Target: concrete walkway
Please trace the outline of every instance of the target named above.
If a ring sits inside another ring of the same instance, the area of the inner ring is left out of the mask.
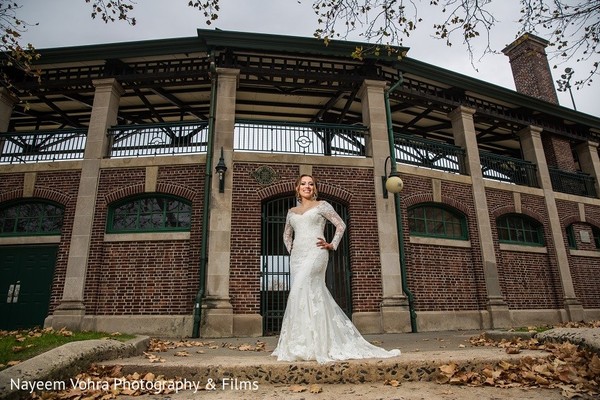
[[[398,358],[355,360],[322,364],[310,361],[296,362],[279,362],[270,355],[276,345],[277,337],[210,339],[163,339],[169,348],[159,352],[145,352],[150,338],[140,337],[125,343],[112,340],[94,340],[70,343],[0,372],[0,399],[19,398],[26,394],[22,385],[40,385],[66,380],[95,363],[111,368],[117,366],[122,374],[138,373],[142,376],[148,372],[204,387],[209,384],[228,385],[251,382],[263,384],[326,384],[380,382],[387,380],[412,381],[434,381],[439,374],[439,366],[454,363],[468,371],[503,360],[512,361],[528,356],[539,357],[541,352],[527,350],[517,354],[508,354],[504,349],[491,346],[473,346],[468,339],[480,335],[483,331],[452,331],[372,335],[365,335],[366,339],[379,346],[388,349],[398,348],[403,352]],[[600,353],[600,329],[581,328],[575,329],[552,329],[536,336],[541,340],[559,341],[568,340]],[[485,333],[497,339],[514,337],[515,333],[496,331]],[[179,343],[176,347],[168,343]]]

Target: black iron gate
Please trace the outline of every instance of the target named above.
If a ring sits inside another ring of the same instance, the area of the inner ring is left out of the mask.
[[[283,235],[287,212],[292,207],[296,205],[296,200],[293,196],[266,201],[262,207],[262,239],[261,262],[261,314],[263,318],[263,334],[267,335],[279,333],[290,287],[289,255],[283,242]],[[348,251],[348,233],[346,233],[335,252],[330,252],[330,257],[326,273],[326,284],[338,304],[350,318],[352,309],[350,282],[351,275]],[[327,199],[344,221],[348,222],[346,207],[330,199]],[[325,236],[328,241],[333,237],[336,228],[328,222],[325,228]]]

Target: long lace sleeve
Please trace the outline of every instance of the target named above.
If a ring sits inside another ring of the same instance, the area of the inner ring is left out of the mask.
[[[291,253],[293,241],[293,229],[289,221],[290,217],[290,213],[288,210],[288,213],[286,217],[286,221],[284,230],[283,239],[285,245],[289,253]]]
[[[336,250],[342,238],[346,228],[346,225],[342,219],[337,212],[336,212],[329,202],[323,201],[320,211],[321,215],[331,222],[335,226],[336,230],[334,236],[330,242],[334,249]]]

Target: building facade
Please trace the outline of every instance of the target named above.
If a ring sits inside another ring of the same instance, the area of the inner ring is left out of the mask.
[[[4,66],[15,87],[2,89],[0,107],[0,283],[7,300],[1,307],[3,330],[40,325],[77,329],[200,337],[259,336],[278,332],[289,286],[288,256],[281,241],[286,212],[294,203],[294,180],[300,174],[311,174],[318,180],[320,197],[332,203],[349,226],[338,251],[332,253],[326,281],[336,300],[363,333],[499,328],[600,318],[600,163],[599,159],[600,119],[558,106],[550,73],[526,71],[545,59],[543,40],[527,35],[505,49],[516,79],[542,78],[540,82],[517,84],[518,93],[410,59],[404,47],[390,55],[359,60],[349,56],[360,43],[334,42],[327,46],[313,39],[199,29],[197,37],[41,50],[38,80]],[[404,188],[398,195],[385,190],[388,175],[400,175]]]

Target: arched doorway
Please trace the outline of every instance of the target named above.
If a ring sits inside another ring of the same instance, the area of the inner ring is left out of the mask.
[[[292,197],[283,197],[269,200],[263,203],[262,208],[261,267],[261,314],[263,318],[263,334],[268,335],[279,333],[285,309],[290,286],[289,257],[283,241],[283,235],[287,213],[290,208],[296,205],[296,199]],[[345,234],[336,251],[331,253],[326,273],[326,284],[337,303],[350,318],[352,311],[352,301],[350,281],[351,275],[349,252],[349,235]],[[329,202],[344,221],[348,224],[348,215],[346,206],[331,199],[322,197]],[[328,241],[333,237],[335,228],[331,223],[327,223],[325,229],[325,236]]]
[[[0,205],[0,237],[5,240],[18,237],[23,244],[15,245],[0,245],[0,289],[4,297],[0,303],[0,329],[22,329],[42,326],[48,314],[52,284],[62,226],[64,210],[60,205],[42,200],[29,200]],[[46,237],[45,241],[40,239]]]

